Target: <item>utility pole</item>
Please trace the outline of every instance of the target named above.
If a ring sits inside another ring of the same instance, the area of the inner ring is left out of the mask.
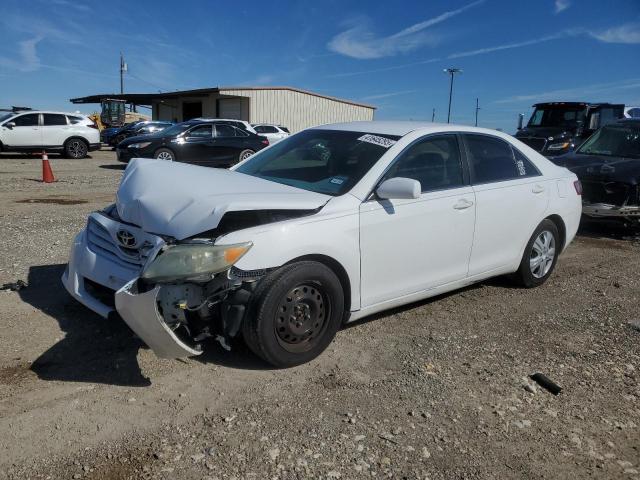
[[[477,128],[478,124],[478,113],[480,109],[479,104],[479,100],[480,99],[476,98],[475,119],[475,125]]]
[[[448,108],[447,123],[450,123],[451,105],[452,101],[452,97],[453,85],[454,75],[458,73],[462,73],[462,70],[458,68],[450,67],[451,68],[443,69],[444,73],[446,73],[450,75],[450,84],[449,101]]]
[[[124,94],[124,75],[127,71],[127,65],[124,60],[124,58],[122,52],[120,52],[120,94]]]
[[[435,108],[433,108],[432,111],[432,118],[431,120],[433,124],[435,121]]]

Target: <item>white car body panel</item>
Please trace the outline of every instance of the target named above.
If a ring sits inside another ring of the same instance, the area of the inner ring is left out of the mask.
[[[573,185],[578,178],[566,169],[556,165],[509,135],[472,127],[402,122],[355,122],[319,127],[332,129],[402,136],[348,193],[334,197],[295,188],[236,172],[206,168],[147,159],[135,159],[127,167],[117,194],[117,211],[124,224],[112,219],[98,219],[117,247],[118,228],[130,229],[149,243],[149,262],[166,241],[160,235],[182,240],[215,228],[227,211],[280,209],[317,211],[295,218],[233,231],[216,237],[215,245],[251,242],[253,246],[234,266],[244,272],[273,269],[300,258],[313,258],[331,263],[347,276],[350,320],[439,294],[497,275],[514,272],[518,267],[527,242],[537,225],[551,215],[561,217],[564,227],[564,247],[572,241],[577,231],[581,213],[581,199]],[[379,200],[370,196],[380,178],[400,153],[414,141],[427,135],[453,131],[493,135],[510,143],[527,156],[540,172],[540,176],[425,193],[412,200]],[[97,255],[90,247],[86,229],[76,238],[63,282],[72,295],[90,308],[104,316],[110,313],[81,289],[82,278],[87,278],[118,291],[116,298],[118,310],[135,331],[144,330],[140,316],[157,323],[159,318],[151,300],[142,302],[126,288],[140,273],[141,265],[125,268]],[[162,355],[172,356],[185,349],[155,324],[149,341]]]

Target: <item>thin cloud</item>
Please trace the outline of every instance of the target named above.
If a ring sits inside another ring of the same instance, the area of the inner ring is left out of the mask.
[[[42,36],[38,36],[31,39],[19,42],[18,47],[20,56],[16,59],[4,57],[0,57],[0,64],[6,68],[16,70],[23,72],[31,72],[39,69],[41,65],[40,59],[37,54],[37,45],[42,41],[43,37]]]
[[[555,0],[554,10],[555,14],[557,14],[569,8],[571,4],[570,0]]]
[[[431,59],[415,62],[374,69],[364,70],[365,71],[346,72],[329,75],[326,76],[326,78],[339,78],[355,76],[366,74],[386,72],[401,69],[408,68],[414,66],[432,63],[436,62],[441,61],[440,57]]]
[[[425,45],[434,45],[438,43],[440,37],[425,31],[425,30],[484,2],[486,0],[478,0],[456,10],[449,11],[430,19],[415,24],[387,37],[378,37],[369,29],[368,21],[362,19],[350,28],[334,37],[327,45],[329,50],[355,59],[374,59],[392,56],[414,50]]]
[[[596,84],[566,89],[561,89],[531,94],[519,95],[509,97],[495,101],[494,103],[501,104],[516,103],[532,101],[546,101],[560,99],[570,100],[577,99],[582,99],[585,97],[600,94],[608,94],[613,91],[630,90],[640,89],[640,78],[633,78],[620,81]]]
[[[448,56],[449,59],[467,57],[485,54],[505,50],[524,47],[554,40],[570,36],[578,35],[578,32],[570,31],[565,31],[559,33],[542,37],[521,42],[512,43],[489,47],[463,52],[454,53]]]
[[[414,93],[418,91],[419,90],[413,89],[415,90],[409,90],[392,92],[381,94],[372,95],[364,97],[362,97],[362,100],[377,100],[386,98],[399,96]]]
[[[598,32],[588,32],[590,36],[602,42],[609,43],[634,44],[640,43],[640,23],[630,23]]]

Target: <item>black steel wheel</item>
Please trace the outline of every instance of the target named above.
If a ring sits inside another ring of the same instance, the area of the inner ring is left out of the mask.
[[[302,364],[318,356],[330,344],[341,324],[344,312],[344,293],[340,281],[332,270],[318,262],[304,261],[284,266],[261,280],[254,294],[254,300],[243,324],[243,334],[245,341],[251,350],[270,364],[279,367],[287,367]]]

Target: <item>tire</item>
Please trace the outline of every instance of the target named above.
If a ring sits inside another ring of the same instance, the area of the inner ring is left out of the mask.
[[[557,226],[551,220],[545,219],[537,227],[526,246],[518,271],[514,274],[514,278],[518,284],[526,288],[532,288],[537,287],[546,282],[554,270],[561,247],[560,242],[560,236]]]
[[[168,161],[176,161],[177,159],[175,154],[172,150],[165,148],[160,148],[154,152],[154,158],[161,160]]]
[[[243,150],[239,153],[238,158],[236,163],[242,162],[244,160],[248,158],[256,152],[250,149],[246,149],[244,150]]]
[[[304,261],[287,265],[271,273],[259,283],[242,327],[245,343],[255,354],[273,366],[280,368],[290,367],[308,362],[322,353],[332,341],[341,325],[344,312],[344,294],[341,283],[333,271],[321,263],[310,261]]]
[[[88,151],[88,144],[84,140],[77,138],[71,138],[65,142],[64,147],[64,153],[67,158],[77,159],[86,158]]]

